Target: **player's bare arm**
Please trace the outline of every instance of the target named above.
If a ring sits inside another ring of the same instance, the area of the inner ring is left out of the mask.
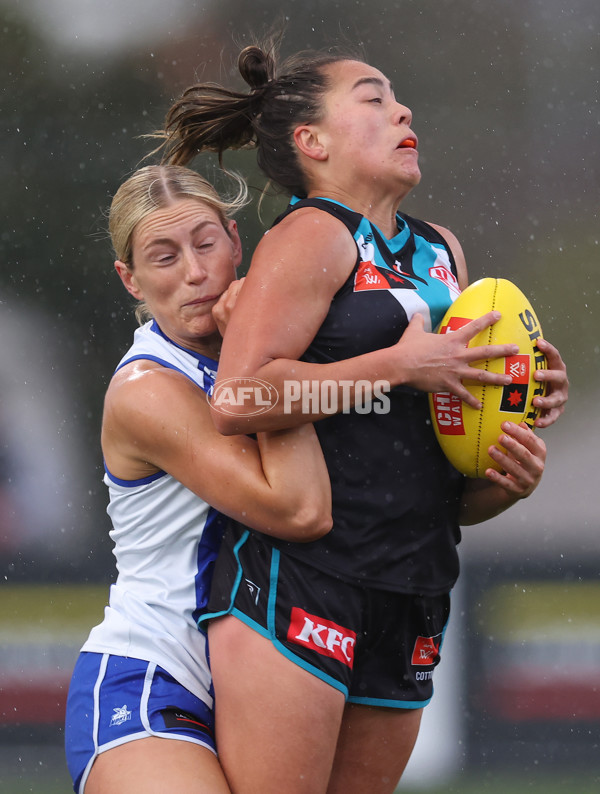
[[[260,435],[256,441],[245,436],[224,437],[215,430],[205,396],[182,374],[148,362],[134,362],[118,372],[108,390],[103,423],[103,449],[108,469],[122,479],[135,479],[163,469],[218,510],[261,532],[299,541],[312,540],[328,531],[331,526],[331,503],[329,478],[314,429],[311,425],[293,430]]]

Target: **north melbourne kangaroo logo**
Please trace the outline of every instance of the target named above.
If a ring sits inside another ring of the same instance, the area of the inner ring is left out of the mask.
[[[123,706],[114,708],[110,723],[111,727],[120,725],[131,719],[132,713],[125,704]]]

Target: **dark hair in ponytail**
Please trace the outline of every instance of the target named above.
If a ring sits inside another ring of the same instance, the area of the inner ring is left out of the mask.
[[[292,134],[297,125],[318,122],[322,113],[322,98],[327,86],[326,66],[344,60],[364,60],[355,53],[305,51],[289,58],[278,67],[276,47],[252,45],[243,49],[238,58],[238,71],[251,90],[247,93],[236,92],[214,83],[195,84],[188,88],[169,110],[165,125],[164,162],[186,165],[201,151],[217,152],[221,168],[223,154],[225,150],[252,147],[257,148],[257,163],[270,181],[289,194],[306,195],[305,178],[300,165]]]

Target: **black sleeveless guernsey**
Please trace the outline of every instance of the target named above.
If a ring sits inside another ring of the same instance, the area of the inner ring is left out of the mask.
[[[461,539],[457,516],[464,479],[445,458],[437,442],[430,419],[427,393],[406,387],[395,387],[387,394],[390,409],[385,413],[352,411],[333,415],[315,423],[330,475],[333,498],[333,530],[321,540],[306,544],[271,541],[283,552],[345,580],[385,590],[432,595],[448,592],[459,574],[456,546]],[[301,359],[311,362],[325,363],[349,358],[395,344],[416,312],[425,316],[427,330],[434,330],[459,292],[455,261],[445,239],[429,225],[399,212],[397,235],[390,241],[365,217],[336,202],[326,199],[294,199],[275,224],[299,207],[315,207],[341,219],[355,239],[359,253],[353,271],[333,299],[327,317]]]

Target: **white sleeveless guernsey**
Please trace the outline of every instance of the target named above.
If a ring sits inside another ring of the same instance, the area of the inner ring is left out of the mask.
[[[109,602],[103,622],[92,630],[82,650],[137,658],[158,664],[191,692],[212,707],[211,679],[207,659],[205,634],[197,628],[197,619],[206,606],[214,562],[226,519],[204,501],[164,471],[140,480],[128,481],[119,480],[107,471],[104,480],[109,489],[110,502],[107,510],[113,525],[110,535],[113,541],[118,573],[116,583],[111,586]],[[166,337],[155,322],[151,321],[136,331],[133,344],[116,369],[136,359],[150,360],[181,372],[207,393],[212,392],[217,365],[215,361],[178,346]]]

